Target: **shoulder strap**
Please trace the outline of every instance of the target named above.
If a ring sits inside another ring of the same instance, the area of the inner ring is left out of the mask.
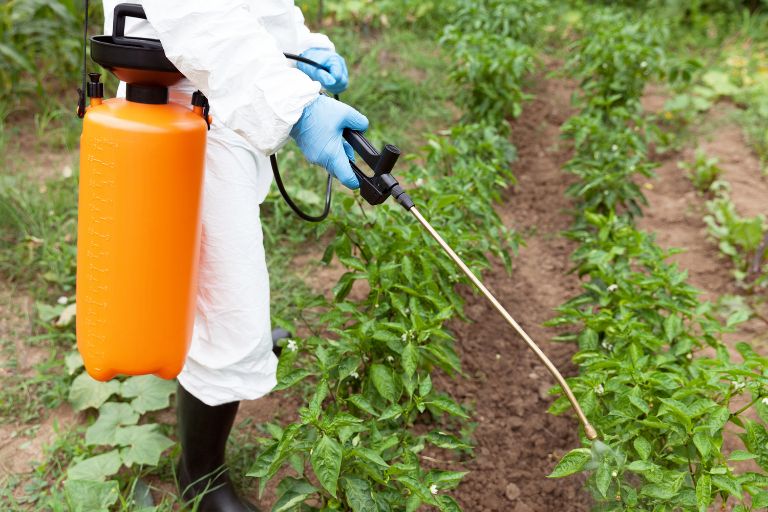
[[[78,117],[82,119],[84,117],[86,105],[86,78],[87,56],[87,34],[88,26],[89,4],[89,0],[85,0],[84,34],[83,41],[83,63],[82,84],[82,88],[77,89],[79,95],[77,113]]]

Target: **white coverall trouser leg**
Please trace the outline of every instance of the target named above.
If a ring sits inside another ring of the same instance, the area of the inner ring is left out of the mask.
[[[241,137],[215,119],[208,133],[202,211],[202,232],[195,320],[191,346],[186,363],[178,379],[185,389],[209,406],[247,399],[256,399],[268,393],[276,384],[277,357],[272,353],[269,276],[267,270],[260,215],[260,205],[268,194],[272,181],[270,160]],[[190,109],[192,93],[197,89],[185,80],[170,90],[170,101]],[[121,83],[117,93],[118,97],[125,97],[125,84]]]
[[[272,351],[269,278],[266,264],[260,215],[260,206],[270,189],[272,174],[268,158],[257,151],[241,137],[215,121],[208,135],[202,216],[202,232],[196,314],[191,348],[184,369],[177,379],[187,390],[209,406],[245,399],[256,399],[266,394],[275,386],[277,359]]]

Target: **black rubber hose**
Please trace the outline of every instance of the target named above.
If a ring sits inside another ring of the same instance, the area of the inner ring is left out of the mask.
[[[270,156],[270,161],[275,181],[282,196],[287,205],[302,219],[309,222],[319,222],[323,220],[328,216],[330,209],[332,197],[332,178],[329,173],[326,189],[325,207],[322,214],[318,216],[311,216],[300,209],[291,199],[282,181],[278,167],[276,156],[274,154]],[[283,53],[286,58],[307,64],[329,72],[328,68],[316,62],[298,55],[287,53]],[[339,100],[338,95],[334,95],[334,99]]]
[[[286,204],[301,218],[309,222],[319,222],[323,220],[328,216],[331,204],[332,186],[332,178],[329,174],[327,181],[325,203],[325,207],[323,213],[318,216],[311,216],[301,210],[291,199],[282,181],[278,168],[276,157],[274,154],[270,156],[270,161],[277,186]]]

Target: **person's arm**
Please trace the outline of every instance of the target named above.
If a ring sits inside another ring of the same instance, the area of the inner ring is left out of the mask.
[[[290,132],[307,106],[318,98],[320,86],[299,70],[288,65],[276,41],[259,22],[258,16],[251,12],[247,0],[144,0],[143,4],[148,20],[156,31],[168,58],[209,100],[213,115],[226,126],[242,136],[259,151],[266,155],[273,153],[287,142]]]

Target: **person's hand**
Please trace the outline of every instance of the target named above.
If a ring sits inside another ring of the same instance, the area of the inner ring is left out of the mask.
[[[346,64],[344,58],[331,50],[319,48],[312,48],[302,53],[301,56],[328,68],[329,72],[306,63],[298,62],[298,69],[305,73],[313,80],[320,82],[323,87],[329,92],[333,94],[338,94],[342,92],[347,88],[348,82],[348,73]]]
[[[357,178],[351,168],[349,160],[354,161],[354,152],[351,146],[341,138],[344,127],[365,132],[369,124],[367,118],[351,107],[345,104],[321,94],[317,99],[305,108],[299,120],[293,127],[290,134],[309,162],[323,166],[330,175],[336,178],[346,187],[352,189],[357,189],[359,185]]]

